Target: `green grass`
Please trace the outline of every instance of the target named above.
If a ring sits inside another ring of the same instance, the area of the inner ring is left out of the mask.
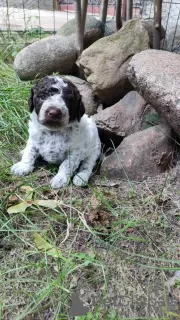
[[[138,184],[128,181],[115,188],[93,186],[83,189],[70,186],[58,191],[50,190],[49,179],[55,169],[49,166],[37,170],[29,176],[24,178],[13,177],[10,173],[10,167],[17,157],[19,152],[23,147],[27,138],[28,109],[27,104],[31,83],[20,81],[11,67],[1,61],[0,66],[0,151],[1,161],[0,170],[1,196],[0,213],[0,283],[1,287],[0,298],[0,319],[70,319],[68,315],[72,293],[77,290],[83,303],[89,304],[89,313],[85,316],[76,316],[75,320],[102,319],[110,320],[119,319],[178,319],[177,312],[170,308],[167,301],[169,297],[165,283],[167,278],[173,275],[175,271],[180,269],[178,240],[179,236],[176,216],[180,215],[175,207],[179,200],[178,185],[171,184],[169,176],[162,177],[150,184],[144,183]],[[43,199],[60,201],[56,208],[46,208],[39,205],[33,204],[24,212],[8,213],[8,207],[26,201],[28,195],[32,201]],[[154,310],[147,311],[148,297],[152,300],[152,306]],[[21,186],[30,186],[32,190],[29,195]],[[164,302],[160,316],[158,298]]]
[[[40,27],[34,28],[30,27],[27,25],[24,30],[23,32],[18,32],[10,30],[8,31],[0,31],[0,59],[7,63],[12,63],[14,58],[18,53],[21,50],[27,45],[32,43],[36,41],[51,35],[55,33],[53,32],[45,32],[43,28],[38,28]]]
[[[30,87],[31,87],[30,83],[22,83],[17,77],[12,67],[6,65],[5,63],[1,62],[0,67],[0,85],[1,89],[0,94],[0,134],[1,152],[7,153],[7,158],[5,157],[3,158],[9,159],[8,153],[11,153],[14,147],[16,148],[22,145],[27,137],[27,124],[28,114],[27,101],[29,93]]]

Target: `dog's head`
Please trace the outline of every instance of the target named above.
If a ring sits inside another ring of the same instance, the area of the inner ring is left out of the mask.
[[[66,79],[59,76],[46,76],[38,82],[36,84],[31,90],[31,94],[29,100],[29,108],[30,112],[35,112],[37,116],[39,123],[45,126],[51,130],[56,130],[61,129],[68,126],[74,121],[79,121],[85,112],[85,109],[81,99],[81,95],[75,85],[70,81]]]

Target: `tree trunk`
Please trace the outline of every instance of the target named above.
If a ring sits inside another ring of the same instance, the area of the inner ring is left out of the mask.
[[[82,21],[83,35],[84,35],[86,20],[87,10],[88,4],[88,0],[81,0],[81,14],[82,12],[81,17]]]
[[[100,19],[105,26],[106,23],[107,12],[108,6],[108,0],[102,0],[101,9]]]
[[[121,12],[122,4],[122,0],[116,0],[116,30],[118,31],[122,26]]]
[[[76,43],[78,56],[80,55],[83,50],[83,43],[84,35],[81,14],[81,0],[75,0],[75,15],[76,31]]]
[[[133,13],[133,0],[127,0],[126,15],[126,19],[127,21],[131,19],[132,19]]]
[[[162,4],[162,0],[155,0],[154,3],[154,24],[153,41],[153,49],[157,49],[160,50],[161,32],[161,20]]]

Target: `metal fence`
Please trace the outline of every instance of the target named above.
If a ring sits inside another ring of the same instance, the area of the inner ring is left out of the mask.
[[[166,50],[175,52],[179,53],[180,37],[180,0],[172,0],[168,1],[164,0],[162,4],[162,24],[165,29],[166,33],[166,37],[164,41],[163,40],[162,48]],[[153,19],[154,15],[154,1],[152,0],[143,0],[141,1],[142,9],[142,18],[145,19]]]
[[[24,43],[29,43],[29,41],[34,41],[34,39],[41,38],[48,33],[56,33],[59,28],[66,22],[74,17],[74,4],[73,0],[0,0],[0,47],[4,47],[8,44],[16,43],[16,45]],[[162,24],[166,31],[166,37],[163,41],[162,48],[170,51],[179,52],[180,44],[180,0],[172,0],[168,1],[164,0],[162,7]],[[133,0],[133,17],[140,17],[143,19],[153,19],[154,13],[154,0]],[[106,27],[115,31],[115,24],[116,0],[109,0],[107,23]],[[96,16],[98,19],[100,16],[100,10],[101,0],[89,0],[88,10],[88,14]]]

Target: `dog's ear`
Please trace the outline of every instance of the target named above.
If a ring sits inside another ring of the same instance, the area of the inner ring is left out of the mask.
[[[31,88],[31,92],[28,100],[29,111],[32,113],[34,109],[34,101],[33,103],[34,92],[33,88]]]
[[[85,109],[84,104],[83,104],[81,95],[79,93],[78,102],[77,115],[77,119],[79,123],[81,118],[84,114],[85,112]]]
[[[82,98],[78,89],[71,81],[65,78],[63,78],[64,83],[68,85],[67,86],[62,88],[62,95],[65,102],[69,110],[70,118],[70,122],[77,120],[79,123],[82,116],[83,116],[85,112],[85,108],[83,102],[82,103]]]

